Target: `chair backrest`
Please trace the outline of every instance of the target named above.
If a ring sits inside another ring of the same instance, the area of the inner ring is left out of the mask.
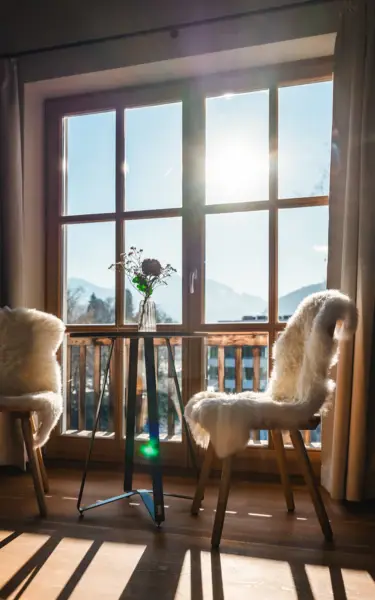
[[[61,389],[61,371],[56,357],[56,353],[62,342],[65,329],[63,322],[55,316],[35,310],[20,308],[13,309],[3,308],[0,312],[0,395],[7,396],[17,396],[25,394],[46,391],[59,393]]]
[[[310,295],[301,303],[274,345],[273,352],[273,366],[268,389],[273,399],[287,401],[304,400],[311,390],[312,386],[325,381],[331,367],[337,362],[338,354],[338,339],[349,337],[355,332],[357,324],[357,313],[355,305],[347,296],[335,290],[328,290]]]

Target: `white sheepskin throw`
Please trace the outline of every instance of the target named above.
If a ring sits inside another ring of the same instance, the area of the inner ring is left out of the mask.
[[[333,381],[329,379],[329,370],[338,359],[338,340],[354,335],[357,325],[357,312],[355,304],[346,296],[334,289],[310,295],[302,302],[288,322],[285,329],[276,342],[273,349],[273,367],[268,387],[265,393],[244,392],[232,395],[221,392],[202,392],[191,398],[185,409],[185,416],[196,442],[206,448],[210,439],[219,458],[223,458],[237,452],[247,446],[251,429],[297,429],[302,426],[331,399],[335,386]]]
[[[61,392],[61,371],[56,357],[56,353],[62,343],[65,327],[61,320],[54,316],[40,311],[21,308],[14,309],[4,308],[0,310],[0,406],[10,409],[35,411],[38,415],[39,427],[34,439],[35,448],[45,444],[62,413],[63,402]]]

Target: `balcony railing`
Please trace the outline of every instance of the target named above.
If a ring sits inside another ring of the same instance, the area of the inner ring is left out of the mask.
[[[231,334],[209,335],[206,339],[206,389],[229,392],[252,391],[264,391],[267,385],[268,373],[268,336],[264,334]],[[109,340],[93,340],[89,338],[75,339],[68,338],[66,347],[64,364],[65,414],[64,431],[74,434],[92,430],[109,351]],[[165,341],[155,339],[155,359],[157,382],[160,429],[161,439],[165,441],[181,441],[181,419],[177,409],[177,399],[170,362]],[[139,438],[147,438],[148,432],[147,399],[143,351],[140,343],[138,362],[136,433]],[[105,390],[99,426],[102,437],[114,436],[115,398],[114,360],[112,360],[108,384]],[[178,377],[182,389],[182,347],[180,338],[173,338],[171,342]],[[306,446],[313,448],[320,448],[320,430],[304,432]],[[253,431],[250,440],[250,445],[266,445],[268,441],[268,431]],[[125,342],[124,360],[125,376],[127,369],[127,342]],[[289,443],[287,436],[284,440]]]

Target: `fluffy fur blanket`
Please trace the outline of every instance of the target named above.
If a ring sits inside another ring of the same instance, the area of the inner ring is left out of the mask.
[[[330,290],[311,295],[301,303],[273,347],[273,368],[267,391],[263,393],[245,392],[233,395],[217,392],[201,392],[190,399],[185,410],[185,417],[197,443],[204,447],[211,441],[219,458],[224,458],[246,447],[251,429],[297,429],[304,424],[331,399],[335,385],[328,377],[329,371],[338,358],[338,341],[354,334],[357,324],[357,311],[354,303],[346,296],[335,290]]]
[[[61,374],[59,365],[56,357],[56,353],[62,342],[65,328],[61,320],[54,316],[40,311],[20,308],[14,309],[5,308],[0,310],[0,407],[18,410],[28,410],[37,412],[39,426],[34,441],[36,447],[41,446],[46,443],[62,412],[63,401],[61,394]]]

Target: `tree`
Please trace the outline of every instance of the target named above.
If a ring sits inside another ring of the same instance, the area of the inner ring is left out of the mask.
[[[327,168],[323,170],[320,178],[315,185],[313,189],[312,196],[320,195],[321,196],[326,194],[329,187],[329,184],[330,172]]]
[[[67,317],[68,323],[75,323],[79,322],[80,317],[82,313],[82,306],[79,302],[85,290],[81,287],[79,287],[74,289],[68,288],[67,293]]]
[[[133,296],[131,290],[126,289],[125,308],[126,323],[133,322],[137,323],[139,316],[139,307],[135,311]],[[174,323],[175,321],[158,305],[156,305],[156,323]]]
[[[87,307],[87,314],[91,323],[110,324],[114,322],[115,313],[114,304],[114,299],[110,298],[103,300],[97,297],[95,293],[92,293]]]
[[[131,322],[135,321],[134,314],[134,308],[133,297],[131,292],[128,288],[125,291],[125,308],[126,322]]]
[[[75,324],[91,323],[94,324],[113,324],[115,321],[115,300],[112,296],[105,299],[98,298],[96,294],[92,293],[88,301],[84,302],[82,298],[85,292],[84,288],[79,287],[74,289],[68,288],[67,293],[67,313],[68,323]],[[133,295],[130,289],[125,289],[125,314],[127,323],[137,322],[139,310],[135,309]],[[174,321],[158,304],[156,307],[156,319],[158,323],[173,323]]]
[[[158,306],[156,306],[156,319],[157,323],[174,323],[175,321],[169,316]]]

